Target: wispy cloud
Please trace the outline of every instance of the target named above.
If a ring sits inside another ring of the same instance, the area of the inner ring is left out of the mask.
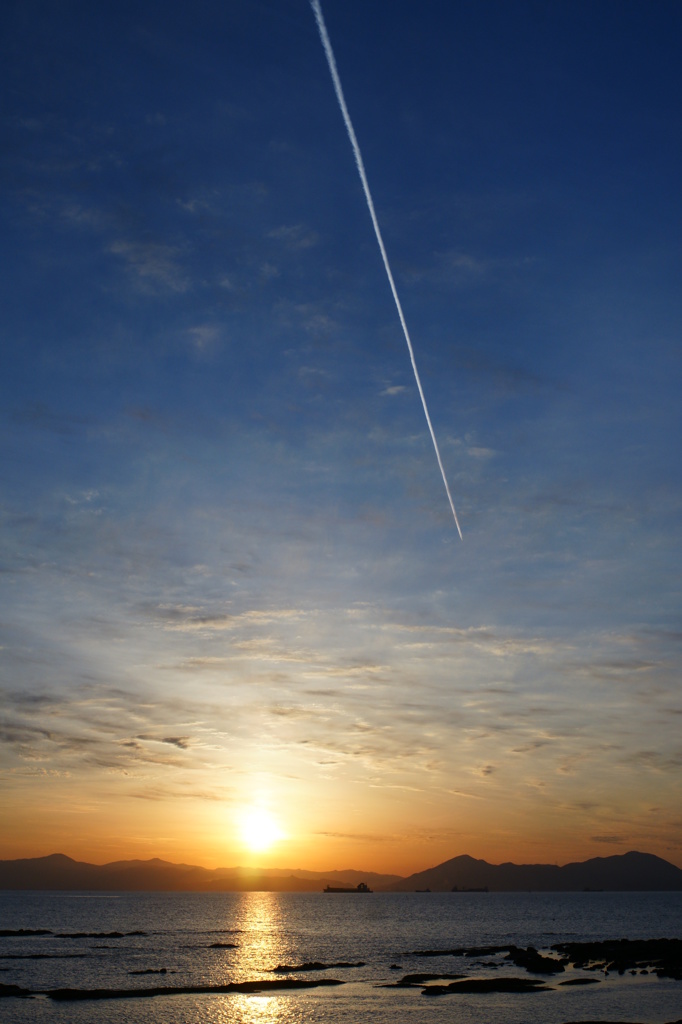
[[[205,324],[190,328],[187,332],[194,348],[200,352],[205,352],[213,348],[218,342],[222,335],[222,329],[218,326],[210,324]]]
[[[58,411],[43,403],[34,403],[21,408],[15,409],[11,415],[12,419],[15,423],[62,435],[72,435],[77,432],[92,424],[92,420],[86,417]]]
[[[441,287],[471,288],[487,286],[517,276],[533,266],[534,260],[530,257],[503,257],[488,255],[479,255],[456,249],[452,249],[434,253],[429,262],[419,267],[414,265],[403,270],[402,277],[408,286],[424,285],[428,284]]]
[[[175,746],[182,750],[187,750],[190,745],[191,737],[156,737],[149,735],[141,734],[135,738],[137,739],[150,742],[156,742]]]
[[[253,609],[235,613],[207,611],[199,607],[178,605],[159,605],[154,611],[155,616],[164,624],[165,628],[181,632],[237,630],[244,627],[268,625],[279,622],[296,622],[312,614],[299,609]]]
[[[135,241],[120,239],[110,243],[109,251],[122,259],[140,290],[145,292],[160,293],[165,291],[179,293],[186,292],[190,286],[190,279],[181,267],[179,260],[179,250],[175,247],[164,243]]]
[[[279,242],[288,249],[294,252],[311,248],[317,245],[319,240],[317,233],[309,228],[305,225],[300,223],[291,225],[282,225],[273,229],[268,233],[268,237]]]

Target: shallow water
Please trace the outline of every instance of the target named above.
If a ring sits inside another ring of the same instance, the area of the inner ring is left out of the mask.
[[[465,973],[473,977],[532,976],[497,957],[471,961],[453,957],[419,958],[412,951],[472,945],[531,945],[541,950],[556,942],[624,938],[682,937],[682,893],[470,893],[446,894],[426,893],[351,895],[256,893],[187,894],[165,893],[96,894],[0,892],[0,929],[50,929],[54,935],[0,938],[0,982],[37,990],[66,987],[119,989],[218,984],[278,977],[271,972],[277,965],[310,962],[364,961],[365,966],[308,972],[297,976],[308,978],[333,977],[346,982],[337,988],[260,994],[205,994],[58,1004],[46,998],[1,1000],[0,1019],[7,1024],[93,1024],[97,1022],[156,1024],[204,1024],[278,1022],[284,1024],[364,1022],[383,1024],[455,1021],[461,1024],[557,1024],[579,1020],[640,1021],[661,1024],[682,1018],[682,983],[645,975],[600,977],[600,984],[564,989],[557,984],[569,974],[544,979],[552,990],[525,994],[461,994],[427,998],[417,989],[382,988],[409,972]],[[57,932],[146,932],[117,938],[58,938]],[[134,975],[129,972],[163,968],[167,974]],[[236,948],[213,947],[213,943],[234,943]]]

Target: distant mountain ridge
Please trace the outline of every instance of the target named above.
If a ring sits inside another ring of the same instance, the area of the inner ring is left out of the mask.
[[[517,865],[510,862],[496,865],[464,855],[454,858],[435,867],[412,875],[395,883],[390,887],[392,891],[410,891],[427,888],[433,891],[444,891],[486,888],[490,891],[575,891],[588,890],[627,891],[682,891],[682,869],[654,855],[632,851],[625,854],[594,858],[561,866],[547,864]]]
[[[61,853],[39,858],[0,861],[0,889],[18,890],[161,891],[319,891],[327,885],[354,884],[364,880],[374,888],[388,889],[401,876],[351,870],[316,872],[300,869],[270,869],[228,868],[208,869],[194,865],[175,864],[158,859],[121,861],[98,865],[75,861]]]
[[[321,872],[285,868],[263,869],[231,868],[207,869],[195,865],[175,864],[158,859],[121,861],[98,865],[75,861],[61,853],[39,858],[0,861],[0,889],[16,890],[107,891],[319,891],[327,885],[366,883],[376,891],[405,892],[427,889],[434,891],[485,889],[491,891],[577,891],[586,890],[629,891],[682,891],[682,869],[654,855],[632,851],[625,854],[566,864],[562,867],[548,864],[520,865],[509,863],[495,865],[463,855],[405,878],[350,869]]]

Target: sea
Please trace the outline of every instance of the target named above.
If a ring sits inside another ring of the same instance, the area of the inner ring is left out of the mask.
[[[417,951],[512,944],[549,952],[553,943],[618,939],[682,938],[682,893],[381,893],[359,894],[294,893],[142,893],[0,892],[0,986],[17,985],[35,995],[0,999],[1,1024],[283,1024],[562,1024],[600,1021],[663,1024],[682,1019],[682,982],[647,973],[593,973],[596,983],[572,986],[558,984],[584,972],[572,968],[542,980],[545,990],[519,993],[485,992],[424,996],[424,986],[400,987],[395,983],[409,973],[462,974],[474,978],[533,976],[503,959],[505,954],[422,957]],[[250,993],[178,993],[60,1002],[43,993],[59,988],[143,991],[160,987],[183,988],[282,978],[337,979],[341,985]]]

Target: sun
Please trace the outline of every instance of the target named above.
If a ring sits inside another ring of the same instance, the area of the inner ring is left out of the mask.
[[[243,843],[253,852],[261,852],[269,848],[281,838],[283,834],[272,814],[261,808],[251,808],[245,812],[241,820],[240,830]]]

